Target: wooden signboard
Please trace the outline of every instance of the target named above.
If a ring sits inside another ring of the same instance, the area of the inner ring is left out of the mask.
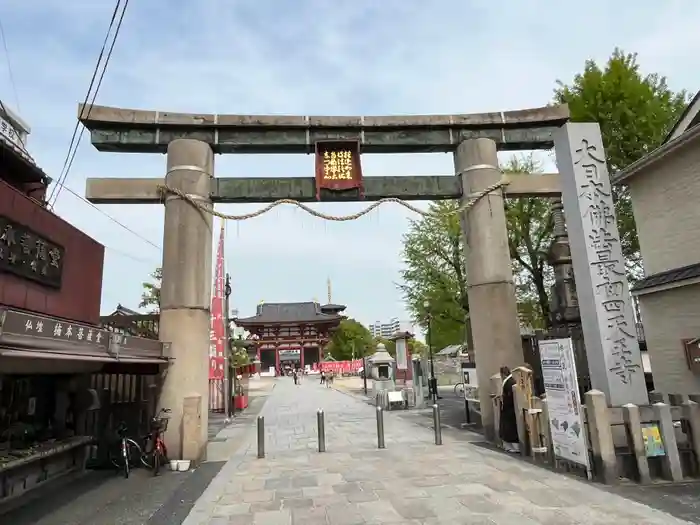
[[[696,375],[700,375],[700,338],[695,338],[693,339],[683,339],[682,341],[685,351],[688,367],[691,372]]]
[[[353,198],[363,198],[362,173],[360,159],[360,146],[359,141],[318,141],[316,145],[315,177],[316,181],[316,200],[322,200],[322,190],[337,192],[345,192],[351,190],[358,190],[360,195],[353,195]]]

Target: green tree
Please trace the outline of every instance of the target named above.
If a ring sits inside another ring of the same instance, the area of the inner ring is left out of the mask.
[[[408,346],[411,356],[423,356],[427,355],[428,351],[426,344],[421,341],[414,338],[408,341]]]
[[[141,301],[139,304],[139,308],[148,308],[150,313],[158,313],[160,309],[160,297],[162,278],[162,268],[158,267],[151,275],[152,282],[143,282],[142,285],[144,290],[141,297]]]
[[[549,324],[549,290],[553,280],[553,275],[550,267],[547,263],[547,254],[552,240],[553,222],[550,199],[529,197],[506,200],[506,215],[510,255],[512,261],[519,315],[522,324],[534,328],[546,328]],[[542,165],[531,154],[526,156],[512,157],[504,168],[504,172],[521,173],[538,173],[542,171]]]
[[[349,318],[341,321],[339,326],[333,333],[328,345],[328,350],[334,359],[339,360],[350,360],[354,356],[356,359],[372,353],[372,337],[368,329],[363,325],[354,319]]]
[[[583,73],[576,75],[570,85],[558,80],[554,95],[554,102],[568,104],[573,122],[599,122],[610,172],[615,173],[644,156],[660,145],[689,102],[689,97],[686,91],[673,92],[667,85],[666,78],[655,74],[642,74],[635,54],[626,53],[616,48],[604,67],[591,60],[586,61]],[[630,278],[639,278],[642,269],[637,234],[629,194],[626,187],[616,187],[614,193],[621,242]]]
[[[370,355],[376,351],[377,345],[381,343],[385,345],[387,351],[392,357],[396,357],[396,344],[394,340],[387,339],[380,337],[375,337],[372,341]],[[408,350],[411,356],[427,355],[427,346],[421,341],[414,338],[410,338],[407,343]]]
[[[415,322],[427,331],[428,312],[431,316],[431,332],[433,348],[440,349],[452,344],[462,344],[467,338],[467,323],[469,312],[467,290],[468,286],[464,255],[463,239],[456,201],[431,202],[428,215],[410,223],[409,231],[404,237],[402,283],[398,285],[402,292]],[[509,232],[509,245],[516,285],[519,312],[523,323],[536,328],[547,326],[549,312],[549,287],[551,283],[551,272],[546,263],[546,253],[552,238],[553,221],[551,216],[549,199],[525,198],[506,201],[506,215]],[[535,173],[541,171],[541,165],[531,156],[512,157],[504,168],[504,172],[523,173]],[[430,305],[430,313],[423,307],[426,302]]]
[[[425,330],[427,326],[428,312],[424,305],[428,301],[432,317],[431,326],[434,346],[444,346],[464,341],[466,336],[465,327],[469,309],[467,293],[467,284],[460,219],[457,213],[458,205],[457,201],[440,201],[429,204],[428,215],[410,222],[409,231],[404,236],[402,283],[398,285],[407,303],[407,307],[415,322]]]
[[[229,345],[230,347],[230,361],[233,366],[239,366],[247,364],[250,362],[246,342],[240,335],[238,338],[232,338]]]

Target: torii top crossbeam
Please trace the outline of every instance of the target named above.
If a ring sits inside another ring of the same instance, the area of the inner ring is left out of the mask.
[[[84,126],[90,130],[92,144],[100,151],[146,153],[165,153],[169,142],[179,138],[189,138],[209,143],[215,153],[313,153],[315,142],[326,140],[346,140],[359,141],[362,153],[406,153],[451,152],[465,139],[488,138],[496,142],[498,149],[504,151],[551,149],[553,145],[553,132],[569,120],[569,111],[566,105],[512,111],[450,115],[385,116],[258,116],[178,113],[93,106],[85,108],[81,103],[78,115]]]

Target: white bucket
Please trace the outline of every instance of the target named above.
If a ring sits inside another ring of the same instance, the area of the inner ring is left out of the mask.
[[[170,463],[170,470],[173,471],[177,471],[178,469],[178,461],[176,460],[172,460],[168,463]]]
[[[189,470],[191,464],[191,460],[179,460],[177,463],[177,470],[180,472],[184,472],[188,470]]]

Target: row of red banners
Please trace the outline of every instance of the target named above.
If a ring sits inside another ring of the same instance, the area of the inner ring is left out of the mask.
[[[333,361],[317,363],[314,363],[313,368],[314,370],[318,370],[322,372],[343,373],[357,373],[364,367],[362,358],[357,360],[337,361]]]

